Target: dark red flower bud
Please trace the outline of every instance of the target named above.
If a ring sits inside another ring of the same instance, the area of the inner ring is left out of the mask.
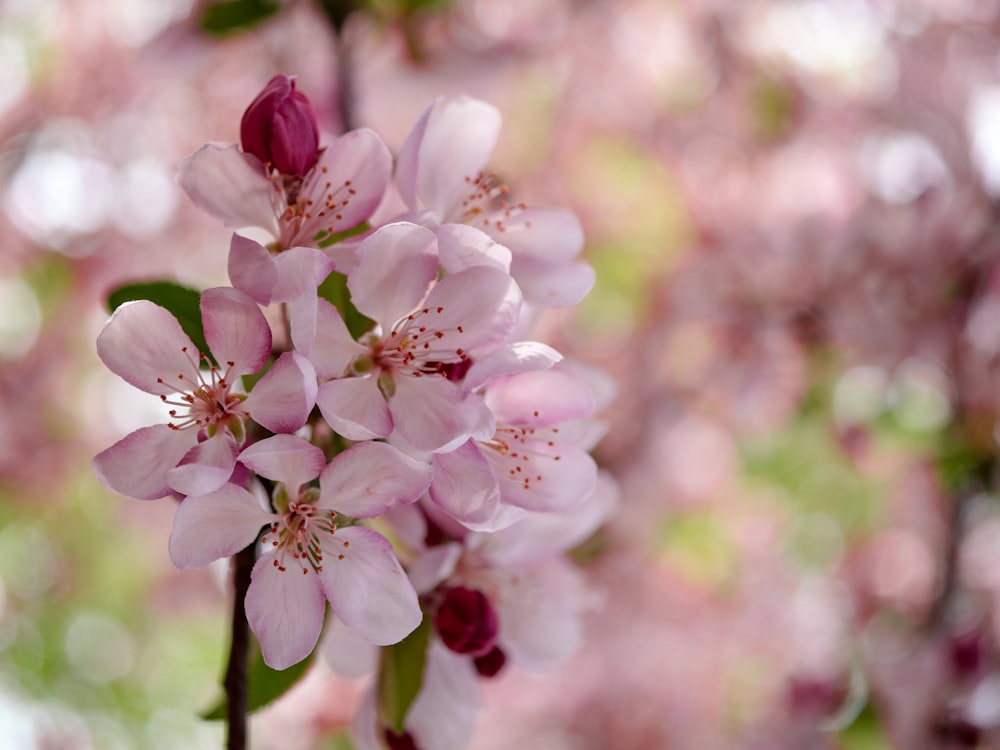
[[[383,734],[387,747],[391,750],[420,750],[412,736],[407,731],[399,735],[390,729],[386,728]]]
[[[245,111],[241,123],[240,133],[243,150],[258,157],[264,164],[270,164],[283,174],[303,177],[315,164],[318,158],[319,137],[317,120],[311,103],[305,95],[295,89],[294,79],[284,75],[276,75],[265,87]]]
[[[454,587],[447,590],[435,616],[435,626],[444,644],[450,649],[458,653],[479,656],[485,655],[493,649],[498,629],[498,618],[488,599],[482,592],[462,587]]]
[[[502,670],[506,663],[506,657],[503,651],[499,647],[495,647],[485,654],[474,659],[474,664],[479,675],[485,678],[491,678],[495,676]]]

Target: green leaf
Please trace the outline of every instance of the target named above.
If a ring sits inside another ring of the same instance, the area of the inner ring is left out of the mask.
[[[169,310],[176,318],[199,352],[210,354],[204,334],[200,308],[200,292],[169,281],[154,281],[128,284],[117,288],[109,294],[107,302],[108,309],[112,312],[125,302],[136,300],[148,300]]]
[[[422,685],[428,647],[432,628],[430,619],[425,613],[421,624],[401,642],[381,649],[381,654],[378,681],[378,693],[382,720],[394,732],[403,734],[406,715]]]
[[[276,0],[221,0],[207,5],[201,12],[199,26],[204,31],[219,37],[247,30],[261,23],[277,13],[282,7]]]
[[[337,233],[333,233],[326,231],[321,232],[316,236],[315,241],[318,248],[326,248],[331,246],[338,242],[363,233],[370,229],[371,225],[366,221],[353,228]]]
[[[302,661],[284,670],[275,670],[265,663],[258,643],[251,633],[250,661],[248,669],[248,702],[247,709],[249,714],[269,704],[287,692],[304,674],[312,663],[315,652]],[[226,700],[224,696],[215,706],[202,714],[202,718],[209,720],[226,720]]]
[[[333,304],[340,313],[351,335],[356,339],[371,329],[374,325],[374,321],[360,313],[353,305],[347,285],[347,276],[333,271],[318,288],[319,295]]]

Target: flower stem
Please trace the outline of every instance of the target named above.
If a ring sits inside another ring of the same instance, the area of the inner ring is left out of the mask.
[[[232,565],[234,594],[232,614],[231,642],[229,660],[224,681],[226,696],[227,750],[246,750],[248,743],[247,718],[249,631],[244,604],[256,555],[256,540],[234,556]]]

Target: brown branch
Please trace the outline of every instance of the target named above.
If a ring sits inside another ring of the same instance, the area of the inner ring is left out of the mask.
[[[256,555],[256,540],[232,558],[233,583],[234,593],[230,653],[224,684],[226,694],[227,750],[244,750],[248,747],[247,710],[248,687],[249,629],[245,611],[245,597],[250,584],[251,574]]]

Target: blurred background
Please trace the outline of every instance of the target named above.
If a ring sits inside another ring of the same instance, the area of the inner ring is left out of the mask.
[[[177,572],[166,554],[173,503],[129,501],[105,491],[89,473],[89,457],[152,418],[155,405],[102,367],[93,350],[108,290],[126,281],[169,277],[200,288],[225,283],[229,231],[197,211],[173,181],[177,164],[204,141],[237,141],[240,113],[275,72],[296,75],[328,132],[369,125],[396,151],[422,107],[437,94],[468,93],[499,106],[505,124],[492,166],[524,201],[574,209],[584,224],[598,284],[579,308],[551,312],[542,320],[545,339],[567,354],[610,370],[621,387],[597,458],[621,483],[622,506],[613,520],[575,554],[602,600],[588,618],[586,647],[567,664],[541,677],[509,670],[488,685],[474,749],[862,750],[1000,747],[1000,507],[997,502],[997,415],[1000,399],[1000,5],[987,0],[370,0],[344,22],[337,0],[0,0],[0,736],[9,748],[216,748],[223,728],[197,718],[218,699],[228,637],[224,569]],[[317,667],[296,689],[253,719],[256,749],[346,750],[358,688]]]

